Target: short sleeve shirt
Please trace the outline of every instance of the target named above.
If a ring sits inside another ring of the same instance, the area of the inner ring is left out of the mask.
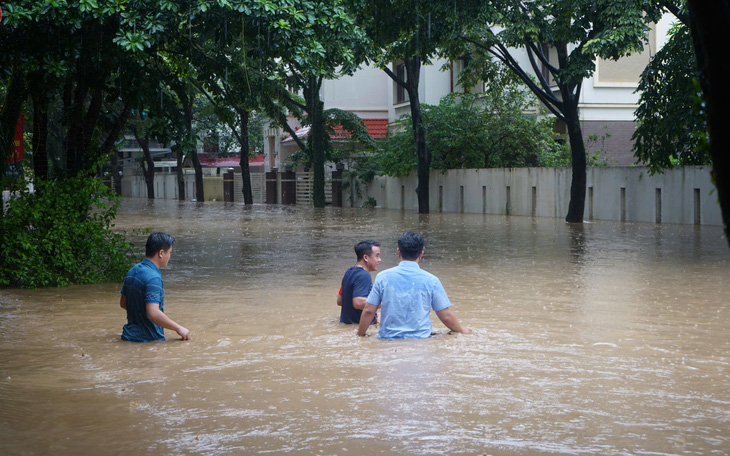
[[[438,311],[448,308],[451,304],[440,281],[436,276],[421,269],[417,262],[411,261],[401,261],[398,266],[384,271],[377,275],[367,300],[368,303],[381,307],[381,319],[379,333],[379,338],[384,339],[425,338],[431,336],[432,328],[430,317],[430,310]]]
[[[370,275],[363,267],[351,266],[345,273],[342,282],[342,304],[341,309],[340,322],[350,324],[359,324],[360,318],[362,311],[353,307],[352,300],[356,297],[367,297],[372,287],[372,280]]]
[[[146,303],[158,303],[160,311],[164,311],[164,288],[160,271],[152,261],[145,259],[131,268],[127,274],[122,287],[121,294],[126,296],[127,314],[128,323],[123,328],[122,339],[135,342],[164,341],[164,329],[147,318]]]

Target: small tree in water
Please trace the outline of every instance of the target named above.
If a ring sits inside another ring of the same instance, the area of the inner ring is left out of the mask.
[[[17,196],[10,200],[7,209],[0,219],[0,230],[3,234],[0,238],[0,286],[18,286],[26,288],[120,281],[132,262],[132,246],[122,234],[115,233],[111,230],[119,202],[118,197],[100,181],[94,178],[79,176],[62,180],[36,180],[34,193],[25,188],[18,191]]]

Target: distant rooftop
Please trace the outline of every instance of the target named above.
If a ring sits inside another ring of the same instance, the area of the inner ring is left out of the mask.
[[[371,137],[375,139],[382,139],[386,137],[387,133],[387,126],[388,122],[387,118],[380,118],[376,119],[362,119]],[[334,128],[335,132],[331,139],[336,140],[345,140],[350,139],[351,135],[340,126]],[[294,131],[298,138],[305,138],[309,133],[312,128],[308,125],[299,128]],[[280,142],[288,142],[293,141],[293,137],[289,135]]]

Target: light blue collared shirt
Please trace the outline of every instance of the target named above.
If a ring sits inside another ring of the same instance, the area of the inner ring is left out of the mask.
[[[381,272],[377,275],[367,300],[369,304],[381,306],[381,322],[378,336],[383,339],[426,338],[432,334],[432,326],[430,318],[430,310],[438,311],[448,308],[451,304],[439,279],[434,275],[421,269],[417,262],[403,260],[397,266]]]

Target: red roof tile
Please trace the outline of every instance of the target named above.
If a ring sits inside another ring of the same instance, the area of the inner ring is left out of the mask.
[[[381,139],[386,137],[388,119],[384,118],[380,118],[376,119],[362,119],[371,137],[375,139]],[[349,139],[351,135],[349,132],[343,130],[341,126],[334,127],[335,133],[330,139]]]
[[[379,118],[375,119],[362,119],[370,135],[375,139],[381,139],[386,137],[388,120],[387,118]],[[339,124],[338,126],[334,127],[334,133],[330,139],[339,140],[345,140],[351,137],[350,133],[344,130]],[[304,126],[295,130],[295,134],[300,138],[307,136],[310,131],[310,126]],[[292,135],[289,135],[281,141],[284,142],[288,142],[293,141]]]

